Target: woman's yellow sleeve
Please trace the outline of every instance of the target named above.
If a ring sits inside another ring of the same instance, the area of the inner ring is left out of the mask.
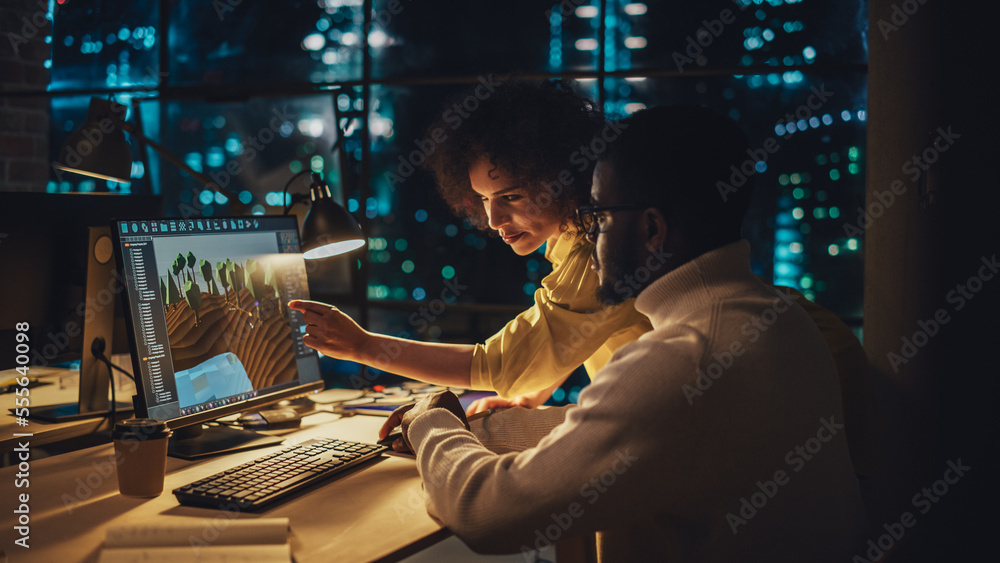
[[[492,389],[506,398],[544,389],[554,384],[593,356],[614,336],[618,335],[615,348],[623,344],[621,333],[633,329],[635,336],[626,340],[633,340],[649,328],[648,320],[634,309],[634,299],[616,306],[602,307],[596,296],[597,274],[589,268],[593,246],[580,237],[576,242],[565,259],[544,279],[534,296],[534,305],[513,319],[498,333],[475,347],[470,378],[473,389]],[[604,363],[612,351],[605,350],[600,365]]]

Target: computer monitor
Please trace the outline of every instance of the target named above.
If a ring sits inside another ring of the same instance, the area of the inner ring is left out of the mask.
[[[117,263],[126,286],[127,322],[137,385],[136,416],[165,420],[175,433],[170,445],[171,456],[189,458],[281,442],[271,437],[223,426],[202,427],[202,423],[284,399],[319,391],[323,386],[317,353],[301,341],[306,328],[302,315],[286,306],[291,299],[309,299],[306,270],[301,251],[295,217],[244,217],[114,221],[112,225]]]
[[[14,342],[15,323],[28,323],[30,367],[35,368],[80,361],[78,402],[55,405],[32,404],[31,417],[49,421],[59,421],[106,415],[109,409],[109,376],[107,368],[90,353],[92,340],[99,337],[105,339],[107,353],[128,353],[128,347],[116,280],[109,223],[112,218],[124,216],[147,218],[162,215],[162,197],[97,193],[44,193],[0,192],[0,294],[3,304],[0,308],[0,341]],[[0,370],[15,366],[14,347],[0,347]]]

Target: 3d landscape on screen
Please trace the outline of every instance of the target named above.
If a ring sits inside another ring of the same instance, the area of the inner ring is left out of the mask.
[[[287,297],[282,295],[277,268],[266,256],[232,258],[223,256],[199,257],[196,249],[178,253],[168,268],[159,267],[159,287],[163,300],[168,334],[181,406],[205,402],[292,380],[296,377],[296,366],[288,318]]]

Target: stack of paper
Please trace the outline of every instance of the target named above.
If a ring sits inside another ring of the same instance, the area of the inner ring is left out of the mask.
[[[246,519],[205,518],[171,518],[141,524],[109,526],[99,563],[175,563],[182,561],[221,563],[266,563],[275,562],[288,563],[292,561],[288,535],[289,522],[287,518]]]

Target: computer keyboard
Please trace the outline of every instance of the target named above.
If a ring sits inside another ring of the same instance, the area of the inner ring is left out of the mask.
[[[389,448],[378,445],[324,438],[319,438],[294,445],[172,490],[180,504],[230,510],[235,503],[241,510],[252,511],[280,500],[310,485],[377,457]]]

